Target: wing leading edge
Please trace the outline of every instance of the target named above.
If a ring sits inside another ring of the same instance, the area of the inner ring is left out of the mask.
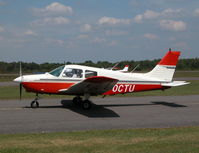
[[[67,89],[63,89],[59,90],[61,92],[65,94],[82,95],[86,94],[95,95],[99,95],[104,93],[112,89],[114,86],[118,81],[117,79],[101,76],[92,76],[94,77],[90,77],[81,82],[74,85]]]

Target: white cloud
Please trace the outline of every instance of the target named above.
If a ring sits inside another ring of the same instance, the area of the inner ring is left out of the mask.
[[[72,41],[68,41],[65,47],[68,48],[72,49],[73,48],[77,48],[78,46],[78,44],[76,42]]]
[[[103,25],[103,24],[110,25],[126,25],[130,24],[131,20],[129,19],[122,19],[118,18],[108,17],[104,16],[106,17],[102,17],[98,20],[98,24]]]
[[[88,35],[86,35],[82,34],[78,36],[77,39],[83,39],[81,40],[85,39],[88,39]]]
[[[180,9],[175,9],[169,8],[167,9],[166,9],[161,12],[161,16],[166,17],[174,17],[176,15],[181,13],[183,11]]]
[[[90,24],[85,24],[81,26],[80,29],[81,32],[87,32],[91,31],[92,28]]]
[[[158,36],[154,34],[150,33],[146,33],[145,35],[144,33],[144,38],[152,40],[154,40],[158,39]]]
[[[134,21],[137,23],[142,23],[143,21],[143,15],[139,14],[135,16]]]
[[[97,37],[93,38],[90,42],[90,43],[101,44],[109,46],[116,46],[118,44],[117,41],[113,40],[109,40],[105,38],[100,37]]]
[[[118,44],[117,41],[113,41],[115,40],[111,41],[110,43],[107,44],[111,46],[116,46]]]
[[[187,27],[186,23],[182,21],[167,20],[161,20],[159,24],[160,24],[160,28],[161,27],[164,29],[172,31],[185,31]]]
[[[129,34],[125,31],[118,31],[108,30],[104,32],[106,33],[104,34],[111,36],[111,35],[114,36],[120,36]]]
[[[105,43],[106,41],[106,39],[105,38],[95,37],[92,41],[92,42],[97,43]]]
[[[28,31],[24,32],[24,35],[32,36],[36,36],[39,35],[31,30],[26,30]]]
[[[33,9],[33,13],[36,15],[42,16],[55,15],[66,15],[71,14],[73,13],[73,9],[69,6],[67,6],[57,2],[54,2],[50,4],[43,8],[35,8]]]
[[[160,13],[150,10],[146,10],[144,14],[143,13],[143,18],[148,19],[152,19],[156,18],[160,16]]]
[[[59,39],[54,39],[48,38],[44,40],[44,44],[45,46],[48,45],[46,46],[51,45],[63,46],[64,45],[64,41]]]
[[[176,15],[181,13],[181,9],[173,9],[169,8],[167,9],[166,9],[161,12],[156,12],[152,10],[146,10],[143,14],[139,14],[135,16],[134,21],[137,23],[141,23],[144,21],[142,20],[149,19],[147,20],[151,19],[154,19],[162,17],[163,19],[163,17],[170,18],[176,16]]]
[[[194,14],[195,16],[199,16],[199,8],[194,10]]]
[[[36,20],[32,22],[32,25],[41,26],[42,26],[49,25],[47,26],[54,25],[60,25],[69,24],[70,22],[70,20],[64,17],[46,17],[48,18],[40,19]]]
[[[3,27],[1,25],[0,27],[0,32],[4,32],[5,31]]]
[[[146,10],[143,14],[139,14],[135,16],[134,21],[137,23],[142,23],[144,19],[154,19],[160,16],[160,13],[150,10]]]

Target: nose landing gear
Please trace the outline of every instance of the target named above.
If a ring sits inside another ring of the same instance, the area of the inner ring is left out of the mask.
[[[30,105],[32,109],[33,108],[39,108],[39,102],[38,101],[40,97],[38,96],[38,92],[36,95],[36,98],[32,101]]]

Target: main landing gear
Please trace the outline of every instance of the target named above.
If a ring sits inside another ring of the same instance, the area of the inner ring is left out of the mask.
[[[74,97],[73,99],[73,103],[76,105],[78,105],[82,107],[82,109],[87,110],[91,109],[92,105],[90,100],[89,99],[90,95],[89,94],[85,94],[84,96],[84,100],[79,96]]]
[[[39,102],[38,101],[40,97],[38,96],[38,92],[36,95],[36,98],[32,101],[30,106],[32,107],[30,108],[39,108]]]

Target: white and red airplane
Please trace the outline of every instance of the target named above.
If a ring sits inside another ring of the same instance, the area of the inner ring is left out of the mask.
[[[127,73],[129,69],[129,65],[125,65],[125,67],[124,68],[120,70],[115,70],[117,71],[125,73]]]
[[[116,63],[112,68],[106,68],[109,70],[117,71],[125,73],[127,73],[129,69],[129,65],[124,65],[126,66],[122,69],[120,69],[116,66],[120,63]]]
[[[13,80],[20,83],[20,96],[21,98],[22,85],[26,90],[28,92],[32,92],[36,93],[36,97],[31,103],[31,107],[39,107],[38,98],[38,94],[48,94],[71,95],[75,95],[72,101],[76,104],[80,104],[83,109],[90,109],[92,105],[89,100],[90,96],[105,95],[110,95],[130,93],[143,91],[156,90],[162,90],[170,88],[175,86],[179,86],[188,84],[188,82],[182,81],[174,81],[172,80],[178,60],[180,53],[179,51],[172,51],[170,50],[150,72],[146,73],[121,73],[120,71],[116,71],[99,68],[77,65],[64,65],[57,68],[50,72],[46,72],[45,74],[23,75]]]

